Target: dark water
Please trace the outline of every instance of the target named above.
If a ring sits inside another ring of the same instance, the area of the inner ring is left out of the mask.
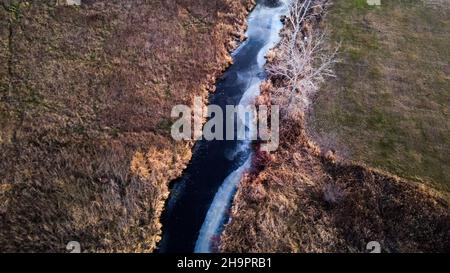
[[[234,171],[244,164],[251,155],[251,145],[247,142],[234,140],[230,141],[221,141],[215,140],[211,141],[199,140],[194,147],[193,158],[181,178],[171,182],[173,186],[166,209],[162,216],[163,232],[163,238],[159,247],[159,252],[193,253],[201,229],[208,211],[219,188],[227,177]],[[210,104],[217,104],[224,110],[226,105],[239,105],[245,93],[251,97],[256,96],[255,89],[251,86],[257,86],[259,91],[259,84],[265,77],[264,67],[265,60],[262,58],[270,45],[274,44],[274,33],[278,33],[279,28],[280,2],[272,0],[259,1],[249,18],[248,39],[237,49],[233,55],[234,62],[224,74],[217,84],[216,92],[210,98]],[[208,214],[209,217],[219,217],[222,224],[228,220],[225,212],[220,215],[214,215]]]

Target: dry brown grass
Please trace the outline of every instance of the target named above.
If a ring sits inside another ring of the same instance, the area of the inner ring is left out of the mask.
[[[258,166],[262,171],[249,175],[242,181],[235,199],[231,214],[232,221],[226,228],[221,240],[221,250],[225,252],[365,252],[366,244],[371,241],[379,241],[383,252],[450,252],[450,203],[449,198],[429,188],[361,165],[342,163],[329,154],[325,157],[307,137],[302,126],[303,117],[296,119],[284,119],[282,125],[280,147],[263,166]]]
[[[271,155],[263,154],[256,154],[253,170],[243,180],[239,187],[231,212],[231,221],[226,227],[221,239],[220,249],[225,252],[366,252],[366,244],[371,241],[379,241],[383,252],[450,252],[450,197],[423,185],[419,184],[358,164],[343,162],[331,151],[325,153],[306,135],[304,114],[294,111],[290,114],[284,115],[281,124],[279,149]],[[277,97],[283,89],[289,97],[286,79],[272,76],[272,84],[264,84],[261,101],[273,101],[273,96]],[[273,57],[273,62],[278,62],[281,55]],[[321,24],[312,24],[316,30]],[[307,94],[309,90],[298,90]]]
[[[190,157],[191,143],[175,143],[170,136],[170,109],[180,103],[190,104],[193,96],[206,96],[214,87],[214,80],[230,62],[229,51],[241,37],[246,15],[252,4],[251,0],[234,1],[228,0],[199,1],[191,0],[145,1],[92,1],[80,7],[55,6],[55,1],[2,1],[0,8],[0,146],[0,252],[63,252],[68,241],[77,240],[84,251],[152,251],[160,238],[160,214],[168,194],[167,183],[180,174]]]

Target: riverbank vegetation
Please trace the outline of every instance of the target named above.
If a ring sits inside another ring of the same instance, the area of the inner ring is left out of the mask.
[[[254,3],[250,0],[213,0],[123,1],[87,0],[80,6],[57,6],[56,1],[23,1],[7,0],[0,3],[0,168],[0,252],[63,252],[68,241],[80,241],[82,251],[152,251],[161,237],[159,218],[168,194],[167,183],[179,175],[190,157],[192,143],[175,143],[170,136],[170,109],[177,104],[190,104],[194,96],[207,97],[209,91],[213,91],[215,79],[230,62],[229,52],[243,36],[246,16]]]
[[[260,103],[280,103],[285,112],[280,122],[280,148],[271,155],[257,151],[253,165],[253,170],[245,176],[238,189],[231,212],[231,221],[226,227],[220,242],[220,250],[226,252],[367,252],[367,244],[372,241],[380,242],[382,252],[450,252],[450,197],[444,192],[440,192],[425,184],[403,178],[357,163],[342,159],[332,151],[319,146],[313,141],[305,125],[307,105],[314,99],[321,77],[313,78],[307,73],[315,72],[308,65],[317,68],[327,62],[328,58],[314,58],[297,63],[307,65],[300,70],[299,79],[313,79],[312,84],[297,84],[294,90],[290,84],[293,77],[279,72],[278,67],[290,57],[290,49],[282,46],[270,56],[269,72],[271,72],[270,81],[263,85]],[[302,51],[316,41],[330,21],[323,15],[329,2],[324,0],[314,0],[302,22],[301,35],[295,36],[295,28],[288,19],[283,35],[284,42],[295,37],[297,45]],[[328,40],[330,55],[337,44]],[[354,16],[350,13],[340,15],[345,18]],[[331,25],[331,28],[340,28],[340,25]],[[337,70],[338,65],[333,68],[339,78]],[[347,49],[345,43],[340,51]],[[326,113],[327,107],[319,110]],[[353,3],[358,1],[340,0]],[[302,4],[296,8],[306,8]]]

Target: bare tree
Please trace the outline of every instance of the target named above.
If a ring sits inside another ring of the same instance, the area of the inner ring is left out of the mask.
[[[277,51],[277,60],[268,66],[268,71],[272,76],[279,77],[286,81],[286,88],[278,90],[274,97],[283,108],[283,114],[287,114],[298,111],[303,112],[309,105],[309,101],[311,97],[318,89],[318,84],[323,82],[325,76],[334,76],[332,69],[332,64],[336,62],[336,54],[337,48],[333,51],[327,50],[325,46],[326,37],[325,32],[310,30],[309,26],[313,18],[318,15],[313,11],[318,9],[313,0],[307,0],[303,1],[292,1],[289,13],[286,19],[287,27],[290,31],[281,41]]]

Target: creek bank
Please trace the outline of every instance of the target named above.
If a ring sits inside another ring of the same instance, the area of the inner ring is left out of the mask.
[[[252,154],[251,140],[216,140],[210,141],[200,140],[195,145],[193,157],[183,175],[175,182],[162,220],[163,224],[163,239],[160,245],[160,252],[208,252],[214,250],[216,240],[220,234],[223,223],[227,221],[227,211],[232,197],[244,171],[247,170]],[[259,92],[261,83],[265,77],[264,68],[266,52],[276,44],[279,39],[278,33],[282,26],[280,18],[286,8],[285,3],[275,6],[271,3],[261,0],[248,18],[247,39],[233,52],[233,65],[229,67],[217,83],[215,92],[210,97],[210,103],[225,109],[227,105],[252,105]]]
[[[322,151],[311,139],[306,132],[304,112],[285,114],[280,123],[280,148],[272,154],[260,153],[254,158],[252,171],[243,178],[238,188],[231,211],[231,222],[227,224],[221,237],[219,249],[223,252],[366,252],[367,244],[372,241],[380,242],[382,252],[448,252],[450,245],[450,199],[430,188],[357,163],[343,161],[332,152]],[[261,100],[277,104],[279,96],[289,96],[285,79],[271,75],[268,83],[264,85]],[[311,40],[310,34],[321,28],[320,20],[308,20],[304,24],[305,30],[298,39]],[[282,60],[280,52],[273,54],[273,64]],[[287,35],[293,34],[288,25],[284,31]],[[326,1],[314,1],[314,7],[321,3]],[[310,91],[303,88],[298,93]],[[286,110],[289,105],[283,105]]]

